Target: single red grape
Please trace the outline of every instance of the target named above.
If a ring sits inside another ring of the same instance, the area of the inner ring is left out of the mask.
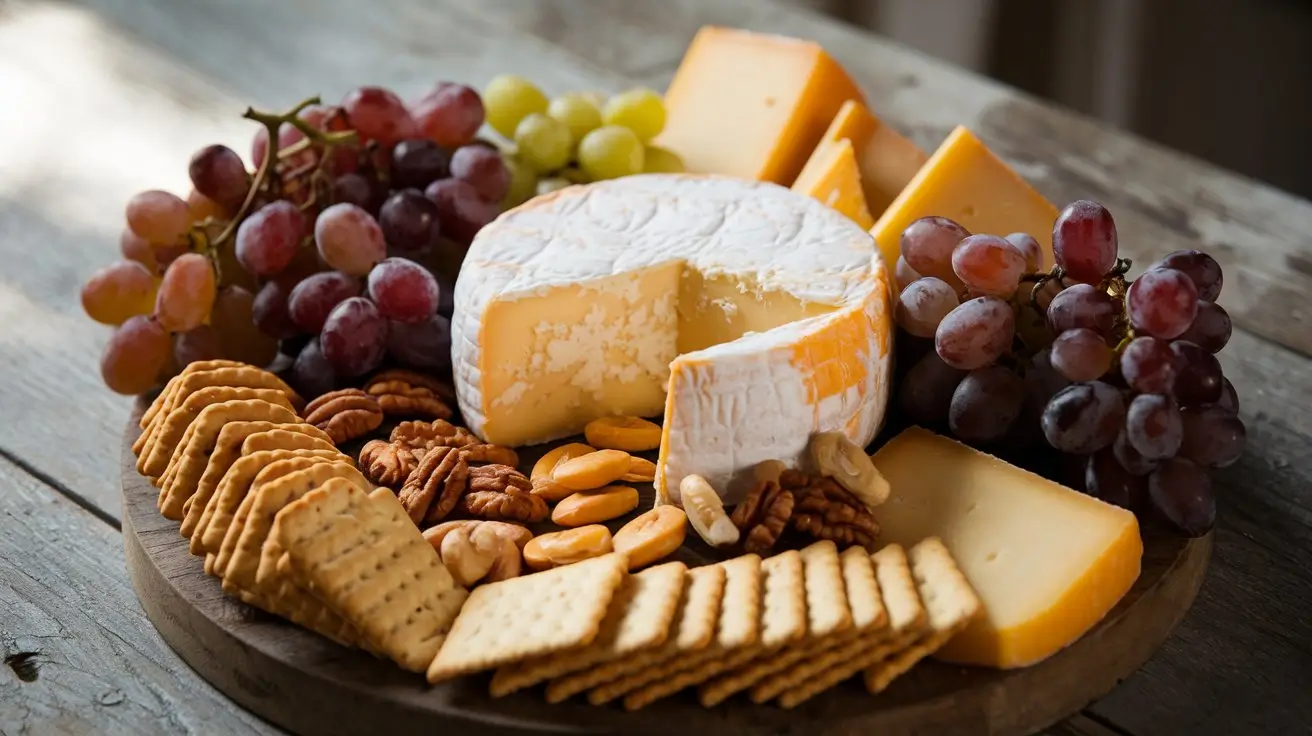
[[[1057,263],[1071,279],[1088,284],[1098,284],[1116,264],[1117,252],[1117,232],[1111,213],[1099,203],[1088,200],[1079,200],[1068,205],[1061,212],[1054,223],[1052,241],[1054,255]]]
[[[1155,269],[1146,272],[1131,284],[1126,297],[1126,304],[1131,323],[1137,332],[1165,339],[1171,339],[1179,336],[1187,330],[1192,323],[1198,311],[1197,291],[1192,281],[1182,272],[1169,269]]]
[[[368,276],[368,295],[383,316],[395,322],[416,323],[428,320],[436,313],[439,300],[439,285],[429,271],[415,262],[402,258],[388,258],[376,265]]]

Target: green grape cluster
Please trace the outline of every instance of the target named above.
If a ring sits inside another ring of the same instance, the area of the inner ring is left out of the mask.
[[[665,126],[666,112],[662,97],[652,90],[636,88],[608,97],[592,92],[570,92],[551,99],[526,78],[514,75],[502,75],[492,79],[483,92],[488,125],[514,144],[504,160],[511,173],[511,185],[501,205],[511,208],[535,196],[578,184],[642,173],[677,173],[685,170],[681,159],[673,152],[652,144]]]

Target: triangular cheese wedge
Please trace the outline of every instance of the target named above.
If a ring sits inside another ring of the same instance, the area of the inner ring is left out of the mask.
[[[1025,232],[1035,237],[1042,246],[1046,263],[1052,264],[1051,235],[1057,209],[993,153],[963,125],[955,129],[879,219],[871,232],[888,263],[895,263],[900,254],[900,234],[912,221],[927,216],[942,216],[954,220],[972,233],[1004,236],[1016,232]]]
[[[807,166],[811,173],[804,172],[793,185],[793,191],[813,197],[848,217],[866,230],[875,224],[866,203],[859,169],[851,141],[845,138],[835,142],[824,144],[812,156],[812,161],[819,160],[815,167]]]
[[[834,117],[812,156],[798,178],[816,175],[813,170],[820,167],[827,144],[846,138],[852,143],[861,177],[861,183],[868,209],[876,216],[881,215],[914,177],[928,159],[928,155],[912,142],[875,116],[859,100],[848,100]]]

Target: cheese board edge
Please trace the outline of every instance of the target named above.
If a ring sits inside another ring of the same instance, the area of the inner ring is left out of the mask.
[[[137,472],[131,448],[146,401],[138,399],[125,430],[122,451],[123,534],[129,575],[147,616],[165,640],[193,670],[239,705],[294,733],[354,733],[386,723],[391,734],[430,733],[435,725],[459,726],[463,733],[545,733],[668,732],[674,722],[698,732],[728,728],[736,732],[804,733],[963,734],[1023,734],[1036,732],[1073,714],[1112,689],[1151,657],[1191,606],[1204,579],[1213,548],[1213,534],[1194,540],[1147,538],[1142,573],[1132,590],[1108,616],[1079,640],[1047,660],[1029,668],[1005,671],[958,667],[935,662],[922,663],[875,698],[850,681],[793,710],[752,705],[739,697],[714,709],[703,709],[685,692],[633,713],[577,702],[549,706],[535,690],[496,700],[486,694],[486,677],[471,677],[429,688],[421,677],[358,650],[350,650],[228,597],[189,552],[176,524],[159,515],[155,501],[158,491]]]

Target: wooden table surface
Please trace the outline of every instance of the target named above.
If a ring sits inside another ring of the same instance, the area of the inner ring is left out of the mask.
[[[382,84],[410,98],[444,77],[480,86],[499,72],[522,72],[551,93],[576,89],[619,90],[637,83],[663,90],[697,27],[717,23],[817,39],[852,72],[879,113],[930,151],[958,123],[966,124],[1055,203],[1088,196],[1108,204],[1119,224],[1122,253],[1142,265],[1172,249],[1201,246],[1225,266],[1224,304],[1238,328],[1220,360],[1239,393],[1250,446],[1240,462],[1215,476],[1221,515],[1211,572],[1192,611],[1155,658],[1111,693],[1050,732],[1065,734],[1162,734],[1309,733],[1312,721],[1312,411],[1312,204],[1100,125],[809,12],[755,0],[479,0],[381,0],[325,4],[308,0],[193,2],[170,0],[0,1],[0,466],[0,657],[0,733],[272,733],[275,729],[236,706],[194,674],[160,639],[143,613],[126,576],[120,533],[119,444],[130,401],[102,388],[96,361],[107,332],[83,316],[75,294],[84,277],[116,257],[124,201],[137,190],[156,187],[186,192],[186,162],[195,148],[219,140],[244,152],[254,128],[238,117],[245,104],[276,110],[316,92],[333,101],[356,84]]]

